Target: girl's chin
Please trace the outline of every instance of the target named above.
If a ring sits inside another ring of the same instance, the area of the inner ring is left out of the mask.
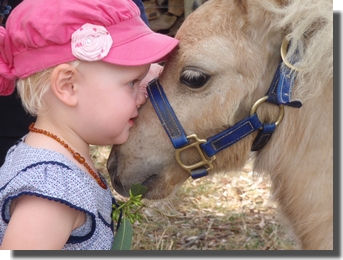
[[[114,142],[115,140],[115,143],[113,144],[119,145],[123,144],[128,140],[130,135],[129,136],[129,132],[126,134],[124,134],[119,137],[115,138]]]

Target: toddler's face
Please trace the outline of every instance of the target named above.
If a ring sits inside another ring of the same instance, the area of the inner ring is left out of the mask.
[[[77,69],[80,73],[78,82],[80,87],[78,89],[78,112],[83,125],[82,134],[85,141],[91,144],[103,145],[120,144],[124,143],[129,137],[129,130],[134,124],[134,120],[138,115],[138,107],[145,103],[146,99],[143,93],[139,88],[139,84],[148,72],[150,65],[134,66],[124,66],[114,65],[100,61],[98,62],[82,62]]]

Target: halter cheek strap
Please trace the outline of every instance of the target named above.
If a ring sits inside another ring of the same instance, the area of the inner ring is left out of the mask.
[[[148,95],[159,118],[173,145],[176,149],[181,147],[189,143],[184,130],[181,125],[174,112],[164,92],[162,87],[159,82],[156,78],[150,82],[147,88]]]

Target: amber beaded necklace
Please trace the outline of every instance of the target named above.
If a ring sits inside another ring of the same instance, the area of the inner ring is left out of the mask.
[[[36,124],[32,123],[31,124],[29,127],[29,131],[45,135],[55,140],[65,147],[73,156],[80,164],[84,165],[91,175],[102,188],[106,190],[107,186],[102,180],[97,173],[94,172],[91,168],[86,161],[84,157],[83,157],[78,153],[74,151],[71,147],[57,136],[45,130],[36,128],[33,126]]]

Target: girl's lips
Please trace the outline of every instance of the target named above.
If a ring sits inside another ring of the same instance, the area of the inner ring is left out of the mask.
[[[136,115],[131,118],[130,117],[129,123],[132,127],[134,125],[134,121],[138,116],[138,114]]]

